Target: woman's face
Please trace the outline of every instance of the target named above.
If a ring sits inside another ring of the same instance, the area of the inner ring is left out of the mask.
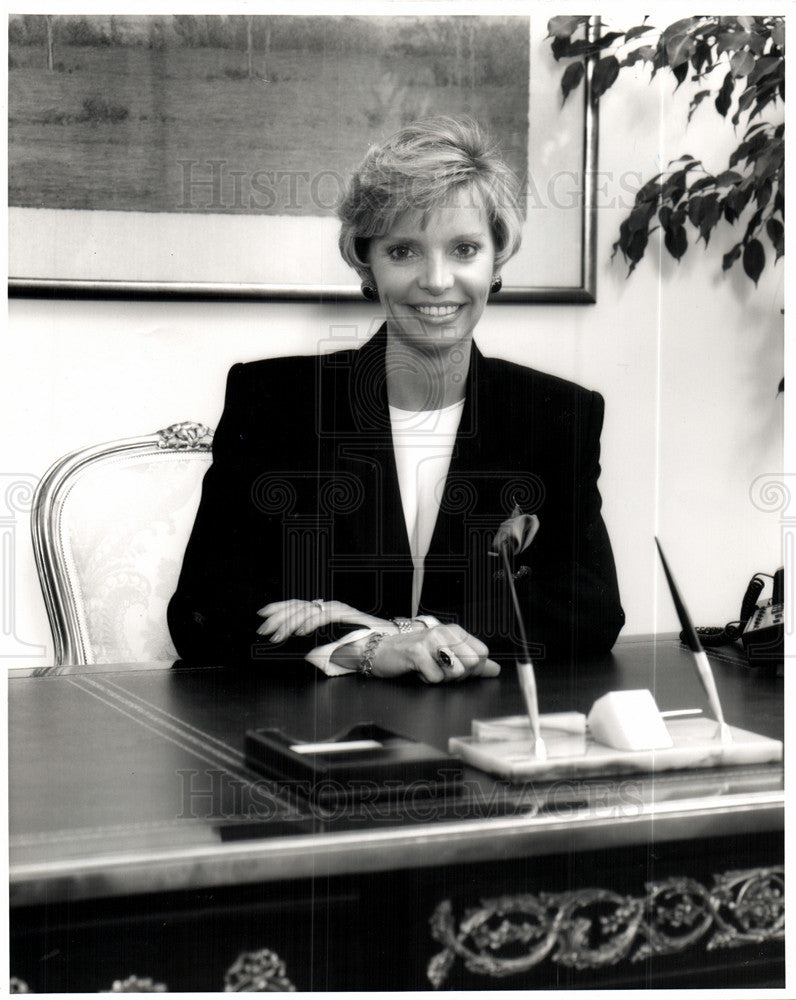
[[[486,211],[477,188],[459,188],[449,202],[424,216],[420,211],[407,213],[399,218],[390,233],[370,240],[369,262],[380,300],[386,309],[389,332],[407,346],[424,349],[460,344],[469,339],[483,311],[494,275],[495,247]]]

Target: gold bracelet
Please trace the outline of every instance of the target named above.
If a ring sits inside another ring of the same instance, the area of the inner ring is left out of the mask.
[[[377,648],[380,643],[385,637],[387,633],[375,632],[368,637],[363,655],[358,668],[358,672],[366,677],[373,677],[373,658]]]

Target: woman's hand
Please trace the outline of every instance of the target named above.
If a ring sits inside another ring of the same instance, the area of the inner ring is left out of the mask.
[[[500,666],[488,657],[488,646],[457,625],[438,625],[419,631],[386,635],[380,641],[372,658],[372,673],[374,677],[389,678],[416,671],[424,682],[435,684],[443,682],[460,681],[470,676],[495,677],[500,673]]]
[[[393,627],[389,621],[359,611],[351,606],[339,601],[308,601],[296,599],[290,599],[267,604],[256,613],[265,619],[256,631],[259,635],[269,637],[271,642],[277,643],[281,642],[291,635],[303,635],[308,634],[325,625],[332,623],[345,623],[362,627]]]

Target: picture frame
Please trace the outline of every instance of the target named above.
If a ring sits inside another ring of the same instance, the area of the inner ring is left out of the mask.
[[[341,173],[322,169],[306,176],[320,207],[318,214],[267,214],[244,211],[186,210],[186,197],[214,192],[213,184],[224,179],[225,160],[179,160],[183,185],[173,211],[151,211],[52,207],[44,193],[35,207],[9,203],[9,294],[18,296],[334,300],[360,299],[359,280],[342,261],[337,250],[338,223],[332,208],[347,180]],[[501,301],[587,303],[596,301],[595,241],[598,122],[596,105],[591,96],[591,64],[587,68],[585,86],[565,104],[561,101],[560,72],[546,41],[546,18],[510,15],[528,31],[527,172],[522,179],[528,203],[521,250],[504,268]],[[162,145],[170,148],[179,124],[164,120],[159,127]],[[14,175],[14,128],[9,129],[10,181]],[[368,15],[374,29],[384,28],[383,15]],[[92,134],[86,126],[83,141],[91,150]],[[435,14],[412,19],[424,23],[443,16]],[[468,17],[470,24],[498,19]],[[384,80],[375,80],[373,90],[376,95]],[[99,141],[105,121],[93,132]],[[599,32],[598,20],[593,19],[592,34]],[[14,74],[8,83],[13,96]],[[78,114],[71,119],[85,124]],[[353,150],[358,157],[365,146]]]

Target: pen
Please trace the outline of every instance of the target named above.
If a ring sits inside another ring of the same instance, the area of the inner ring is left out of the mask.
[[[534,668],[530,654],[522,615],[507,554],[507,546],[505,542],[501,546],[501,552],[505,573],[511,596],[516,620],[518,625],[523,657],[515,659],[519,682],[529,718],[534,755],[541,760],[547,760],[546,746],[541,736],[541,730]]]
[[[684,603],[680,595],[660,544],[656,536],[655,540],[670,591],[687,644],[693,653],[696,670],[707,696],[710,707],[719,724],[721,742],[732,742],[732,734],[724,719],[719,697],[711,667]]]

